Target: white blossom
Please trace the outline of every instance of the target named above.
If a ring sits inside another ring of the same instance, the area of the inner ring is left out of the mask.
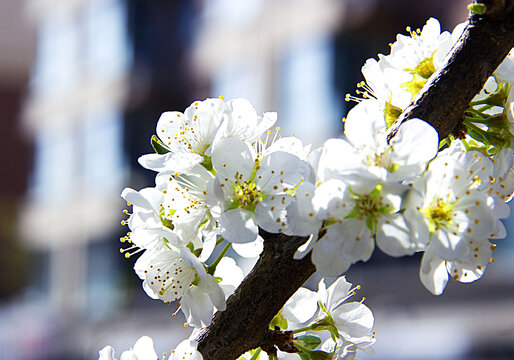
[[[189,325],[196,327],[204,327],[210,324],[214,308],[222,311],[226,308],[224,291],[213,277],[207,273],[203,265],[193,253],[186,247],[175,249],[171,247],[165,247],[159,250],[147,251],[139,258],[134,267],[135,271],[143,281],[143,288],[149,297],[159,299],[167,303],[180,300],[180,308],[184,314]]]
[[[165,154],[146,154],[138,160],[143,167],[156,171],[186,172],[193,166],[201,163],[208,165],[210,156],[218,141],[228,137],[234,137],[251,142],[256,140],[265,131],[276,122],[276,113],[265,113],[263,117],[258,116],[253,106],[246,99],[237,99],[226,102],[220,99],[208,99],[203,101],[196,101],[182,113],[175,111],[166,112],[161,115],[157,125],[157,135],[164,145],[168,148],[169,152]]]
[[[339,277],[332,285],[326,288],[323,278],[319,283],[317,293],[301,287],[285,304],[281,315],[287,320],[290,327],[295,328],[308,326],[314,324],[318,329],[327,326],[334,325],[337,330],[338,336],[348,344],[353,344],[359,349],[364,349],[372,345],[375,341],[373,332],[374,320],[373,314],[369,308],[361,302],[356,301],[346,302],[350,297],[354,295],[359,286],[352,288],[352,285],[346,281],[345,277]]]
[[[487,195],[479,186],[480,180],[479,176],[475,174],[474,169],[466,166],[452,157],[443,155],[432,162],[423,178],[416,182],[405,203],[405,218],[412,232],[412,236],[418,238],[420,242],[427,244],[420,270],[420,278],[426,288],[436,295],[442,293],[448,278],[448,271],[453,271],[459,280],[459,268],[466,268],[473,267],[480,276],[483,267],[484,249],[490,247],[487,240],[493,235],[496,227],[496,221],[487,200]],[[472,260],[477,259],[478,263]]]
[[[130,231],[127,237],[122,238],[122,241],[129,241],[134,244],[133,248],[148,249],[159,248],[163,245],[164,239],[174,246],[180,247],[183,241],[170,229],[170,225],[161,214],[163,210],[163,194],[155,188],[145,188],[139,191],[136,191],[130,188],[125,188],[121,195],[132,207],[132,213],[127,221],[122,221],[122,224],[128,224]],[[127,257],[134,253],[126,253]],[[126,248],[123,252],[128,251]]]
[[[220,225],[220,234],[228,241],[234,243],[250,243],[258,240],[258,226],[269,232],[284,232],[287,226],[286,208],[294,198],[290,194],[301,182],[304,176],[308,176],[308,165],[293,154],[281,151],[270,152],[260,158],[248,144],[234,138],[221,140],[212,155],[212,163],[217,173],[208,201],[211,212]]]
[[[174,350],[172,350],[171,354],[168,360],[202,360],[203,358],[202,354],[196,349],[198,345],[196,341],[193,341],[189,339],[186,339],[179,344]]]
[[[139,338],[132,349],[122,352],[120,360],[158,360],[158,357],[155,351],[153,341],[149,336],[144,336]],[[99,356],[98,360],[116,360],[114,350],[111,346],[107,346],[99,351]]]

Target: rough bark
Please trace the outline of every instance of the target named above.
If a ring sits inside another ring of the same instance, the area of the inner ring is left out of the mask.
[[[389,138],[393,137],[404,122],[414,118],[419,118],[431,124],[438,131],[440,140],[446,138],[451,132],[458,132],[460,122],[473,97],[480,91],[487,79],[504,59],[514,45],[514,0],[491,0],[481,2],[486,4],[488,11],[483,15],[472,15],[469,19],[469,23],[459,40],[445,60],[445,64],[430,77],[421,90],[390,129]]]
[[[265,240],[263,252],[255,267],[232,296],[228,299],[226,311],[217,313],[211,325],[200,334],[198,348],[205,360],[226,360],[235,359],[245,352],[266,343],[268,324],[288,299],[307,279],[315,270],[309,256],[300,261],[294,260],[293,256],[296,250],[306,239],[262,232],[261,234]],[[475,15],[471,16],[469,25],[447,59],[447,63],[429,79],[423,88],[393,126],[389,136],[393,137],[402,123],[413,118],[420,118],[430,123],[438,132],[441,140],[457,129],[465,111],[472,99],[514,45],[514,0],[489,0],[481,2],[487,4],[487,13],[481,16]]]
[[[261,236],[265,239],[263,253],[254,268],[245,279],[243,283],[228,300],[226,311],[216,313],[212,323],[198,338],[199,342],[198,348],[205,360],[216,359],[235,359],[245,352],[267,343],[268,325],[289,298],[314,272],[315,268],[308,256],[301,260],[294,260],[293,256],[299,246],[308,239],[300,237],[290,237],[280,234],[270,234],[261,230]]]

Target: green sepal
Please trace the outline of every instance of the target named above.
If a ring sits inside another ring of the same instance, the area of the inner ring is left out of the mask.
[[[160,217],[161,219],[161,224],[171,230],[175,229],[174,228],[173,221],[161,215]]]
[[[346,219],[354,218],[360,216],[360,212],[358,208],[356,207],[354,207],[350,213],[345,216],[345,220]]]
[[[382,184],[378,184],[369,195],[376,199],[377,198],[379,197],[382,190],[383,186]]]
[[[288,323],[286,319],[281,315],[282,309],[272,320],[269,325],[269,328],[273,330],[275,330],[275,327],[279,327],[281,330],[285,330],[288,329]]]
[[[212,175],[216,175],[216,172],[213,167],[212,163],[212,159],[210,156],[204,155],[204,160],[201,164],[206,170],[212,173],[214,174]]]
[[[366,225],[370,231],[374,234],[376,233],[377,226],[377,222],[378,222],[375,216],[368,216],[366,219]]]
[[[331,316],[327,314],[325,318],[318,321],[311,325],[311,330],[316,331],[321,331],[325,330],[330,332],[331,336],[334,341],[340,337],[339,332],[337,329]]]
[[[426,82],[435,71],[435,67],[433,63],[434,52],[431,56],[424,59],[414,68],[410,68],[404,69],[410,72],[413,76],[412,80],[402,83],[401,86],[403,89],[411,93],[413,99],[417,95]]]
[[[170,152],[171,150],[155,135],[154,134],[151,138],[151,145],[156,153],[159,154],[165,154]]]
[[[200,280],[198,275],[195,271],[195,277],[193,281],[191,283],[192,285],[197,286],[199,285],[199,280]]]
[[[390,128],[394,122],[398,119],[402,112],[402,109],[394,105],[389,101],[387,101],[384,109],[385,119],[387,127],[388,128]]]
[[[309,349],[314,349],[321,344],[321,340],[318,336],[307,334],[303,334],[305,335],[298,336],[296,339],[301,345]]]

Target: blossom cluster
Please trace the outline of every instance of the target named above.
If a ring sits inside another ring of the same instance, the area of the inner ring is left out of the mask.
[[[149,297],[168,303],[176,301],[190,326],[201,328],[209,325],[214,312],[225,310],[227,299],[243,279],[244,273],[227,253],[231,248],[242,257],[257,257],[264,247],[259,229],[272,233],[309,237],[294,256],[299,259],[309,254],[320,276],[340,276],[355,262],[368,260],[377,246],[386,254],[396,257],[421,253],[420,280],[429,291],[439,296],[450,279],[469,283],[482,277],[495,247],[490,241],[506,237],[506,232],[501,220],[507,218],[514,187],[513,153],[514,111],[514,51],[510,53],[469,106],[459,132],[441,140],[433,127],[421,119],[412,119],[404,123],[392,139],[388,139],[389,128],[438,68],[464,29],[465,23],[458,26],[451,32],[441,32],[438,20],[429,19],[422,30],[409,31],[409,36],[399,35],[389,54],[368,60],[362,69],[366,81],[358,84],[357,97],[347,96],[358,103],[344,119],[344,137],[329,139],[321,147],[313,149],[297,138],[278,135],[276,113],[259,114],[247,100],[209,99],[195,102],[183,112],[163,112],[157,124],[157,136],[151,138],[155,153],[142,156],[138,161],[142,166],[156,172],[155,186],[137,190],[126,188],[121,195],[133,209],[126,221],[130,231],[120,240],[130,245],[120,251],[129,257],[142,252],[133,267]],[[354,359],[357,350],[369,351],[374,341],[372,312],[361,302],[345,302],[357,290],[341,276],[328,289],[322,279],[317,293],[301,288],[288,302],[270,325],[282,331],[288,329],[295,335],[292,352],[268,352],[269,359]],[[202,359],[193,340],[185,340],[169,359]],[[242,357],[254,359],[265,356],[259,348]],[[102,350],[100,359],[113,359],[111,348]],[[328,336],[324,341],[317,334],[320,330]]]

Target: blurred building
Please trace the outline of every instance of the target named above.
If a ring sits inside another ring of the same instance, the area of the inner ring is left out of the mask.
[[[340,135],[342,128],[341,119],[351,105],[343,103],[345,93],[354,91],[356,83],[362,79],[359,71],[366,58],[388,51],[388,43],[407,25],[421,27],[429,15],[440,18],[444,28],[451,28],[465,17],[463,1],[452,2],[451,8],[445,0],[425,2],[362,0],[207,0],[203,1],[53,0],[27,0],[25,4],[25,15],[36,35],[36,46],[23,113],[24,132],[32,139],[35,149],[28,194],[18,223],[32,268],[29,285],[0,320],[0,359],[94,359],[98,349],[110,342],[117,349],[128,349],[140,335],[152,335],[158,352],[167,350],[185,335],[180,320],[170,321],[170,308],[146,297],[131,269],[133,262],[120,256],[118,238],[128,230],[120,225],[124,204],[119,195],[125,186],[140,188],[153,185],[153,174],[137,165],[139,155],[152,151],[149,142],[160,113],[167,110],[183,110],[195,99],[222,96],[226,98],[247,97],[259,111],[278,111],[281,132],[287,135],[294,133],[303,140],[319,145],[327,137]],[[378,254],[373,260],[375,270],[356,269],[353,275],[376,288],[369,296],[384,294],[376,306],[385,319],[397,310],[404,322],[419,321],[412,316],[429,300],[416,277],[419,259],[408,259],[393,263]],[[443,348],[440,359],[465,359],[468,343],[460,337],[462,348]],[[388,339],[402,346],[400,337],[406,333],[391,327]],[[497,275],[496,282],[486,288],[495,293],[506,276]],[[387,348],[376,359],[386,359],[394,353],[394,349]],[[16,84],[17,102],[24,90],[23,81]],[[396,281],[393,287],[384,286],[392,276]],[[416,349],[410,349],[403,358],[409,358]],[[402,299],[393,304],[395,292]],[[15,175],[27,172],[11,171],[15,183]],[[479,301],[488,302],[485,294]]]
[[[26,3],[25,13],[35,31],[37,40],[36,53],[23,113],[24,131],[33,139],[35,146],[29,193],[18,224],[33,262],[33,272],[28,289],[30,305],[35,303],[44,315],[22,318],[21,324],[10,328],[11,335],[0,341],[0,347],[13,350],[6,358],[12,359],[37,358],[88,358],[108,342],[116,342],[116,338],[104,339],[94,328],[104,321],[109,323],[134,301],[123,282],[131,270],[132,263],[120,256],[118,238],[126,232],[120,225],[124,205],[120,196],[121,190],[133,180],[135,188],[152,184],[152,175],[136,169],[131,177],[130,167],[137,164],[137,157],[150,150],[149,141],[159,115],[168,106],[184,108],[183,99],[190,99],[188,92],[178,81],[181,75],[179,54],[188,35],[187,22],[172,22],[174,17],[188,12],[188,2],[172,2],[165,6],[157,2],[129,2],[120,0],[62,1],[31,0]],[[24,340],[20,333],[39,327],[40,336],[34,345],[32,338]],[[128,348],[134,341],[125,331],[121,346]],[[137,277],[130,276],[131,281],[140,290]],[[134,330],[139,326],[137,320],[131,325]]]

